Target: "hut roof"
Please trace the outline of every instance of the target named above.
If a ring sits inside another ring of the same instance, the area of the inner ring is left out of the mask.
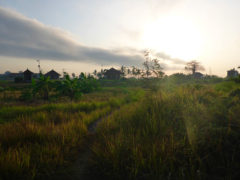
[[[25,74],[35,74],[28,69],[23,72]]]
[[[118,74],[122,74],[122,72],[118,70],[114,69],[116,68],[112,68],[108,70],[105,72],[105,74],[114,73]]]
[[[45,74],[45,76],[46,76],[54,74],[60,76],[60,74],[55,71],[52,69],[52,70]]]

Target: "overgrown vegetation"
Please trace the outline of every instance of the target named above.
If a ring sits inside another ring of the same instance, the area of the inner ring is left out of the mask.
[[[3,84],[0,94],[1,103],[0,108],[0,179],[36,179],[50,177],[60,167],[71,166],[75,157],[81,156],[81,151],[90,145],[93,156],[89,157],[88,171],[90,177],[107,179],[237,179],[240,175],[238,171],[240,159],[238,153],[240,149],[240,135],[239,131],[240,123],[240,84],[234,79],[224,79],[213,76],[208,76],[198,79],[190,75],[176,74],[159,78],[134,78],[115,80],[96,79],[83,74],[78,78],[70,78],[67,74],[62,81],[53,81],[44,77],[28,85],[17,84],[7,87]],[[89,133],[88,127],[101,118],[102,122],[98,125],[96,134]],[[93,139],[89,143],[89,137]]]
[[[143,96],[143,90],[134,88],[136,89],[127,89],[117,90],[105,89],[104,91],[93,94],[93,96],[89,94],[90,97],[85,96],[82,102],[68,103],[46,104],[34,107],[24,106],[14,106],[4,107],[0,109],[0,122],[2,123],[0,126],[0,151],[1,155],[0,160],[0,178],[5,179],[34,179],[44,175],[50,174],[60,166],[67,165],[72,157],[78,155],[79,151],[86,142],[88,135],[88,126],[95,121],[104,116],[117,109],[124,104],[132,102]],[[102,96],[102,100],[97,98]],[[118,97],[114,96],[117,92]]]
[[[201,86],[189,85],[176,88],[172,92],[162,91],[148,95],[142,102],[134,105],[127,105],[103,122],[99,128],[96,142],[92,148],[94,155],[92,162],[91,174],[106,179],[237,179],[240,175],[238,170],[240,165],[239,162],[240,158],[239,153],[240,147],[239,143],[240,139],[239,126],[240,128],[240,118],[239,113],[240,107],[239,90],[224,92],[220,90],[216,90],[212,87],[208,85]]]

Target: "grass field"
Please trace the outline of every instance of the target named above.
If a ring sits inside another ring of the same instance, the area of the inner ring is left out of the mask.
[[[107,88],[98,92],[88,94],[82,98],[79,102],[57,103],[43,104],[31,106],[16,105],[12,104],[8,106],[5,106],[0,109],[0,151],[1,155],[0,160],[0,174],[3,179],[14,179],[18,178],[33,179],[39,174],[48,174],[59,166],[66,164],[69,157],[77,154],[77,151],[83,147],[81,147],[88,135],[88,126],[95,121],[123,105],[135,101],[143,95],[144,91],[140,89],[112,88]]]
[[[86,173],[90,179],[102,178],[107,179],[235,179],[240,177],[238,170],[240,166],[240,130],[240,84],[233,81],[201,82],[183,82],[177,83],[175,79],[169,79],[158,81],[135,81],[112,82],[104,82],[104,86],[97,91],[83,95],[79,100],[71,101],[65,98],[61,98],[48,101],[20,102],[15,99],[3,100],[0,109],[0,179],[39,179],[39,177],[49,177],[63,167],[71,167],[75,158],[80,157],[82,150],[90,145],[91,155],[88,159]],[[97,126],[94,135],[89,131],[89,127],[98,120],[102,120]],[[92,141],[88,142],[90,135]]]
[[[237,179],[240,175],[238,170],[239,168],[240,135],[239,131],[240,125],[240,93],[236,94],[230,92],[240,86],[234,83],[224,82],[216,85],[187,85],[176,88],[170,92],[161,90],[146,97],[139,104],[139,102],[134,105],[127,105],[103,122],[98,129],[98,138],[92,148],[94,155],[92,159],[91,174],[96,174],[106,179]],[[225,88],[226,84],[230,84],[231,88]]]

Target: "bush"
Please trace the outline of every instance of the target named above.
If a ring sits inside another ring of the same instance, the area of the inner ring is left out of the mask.
[[[240,74],[239,76],[233,79],[236,83],[240,83]]]
[[[82,92],[80,90],[80,86],[79,82],[77,78],[72,79],[71,80],[69,75],[66,75],[64,80],[59,83],[56,89],[58,91],[59,95],[68,96],[71,100],[80,98],[82,94]]]
[[[41,75],[39,79],[35,80],[34,78],[32,81],[32,90],[33,88],[32,92],[34,96],[38,95],[42,98],[46,100],[50,99],[49,98],[49,94],[52,88],[52,80],[51,82],[50,77],[46,77],[42,75]]]
[[[92,78],[84,78],[86,79],[81,79],[79,83],[80,83],[80,88],[81,92],[86,93],[88,93],[93,92],[93,91],[98,89],[99,88],[99,84],[96,79]]]
[[[238,88],[234,90],[228,95],[232,97],[238,96],[239,98],[240,96],[240,88]]]

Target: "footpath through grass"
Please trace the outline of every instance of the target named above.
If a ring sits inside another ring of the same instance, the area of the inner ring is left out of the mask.
[[[27,106],[16,106],[12,105],[7,107],[0,108],[0,155],[0,179],[34,179],[37,177],[51,174],[60,167],[70,163],[69,160],[78,155],[79,151],[84,148],[83,145],[86,144],[87,137],[89,136],[88,127],[90,124],[113,111],[123,105],[135,101],[144,95],[144,90],[134,88],[130,89],[124,88],[122,89],[107,89],[101,92],[89,94],[90,97],[85,97],[79,102],[62,104],[64,103],[46,104],[33,107]]]

